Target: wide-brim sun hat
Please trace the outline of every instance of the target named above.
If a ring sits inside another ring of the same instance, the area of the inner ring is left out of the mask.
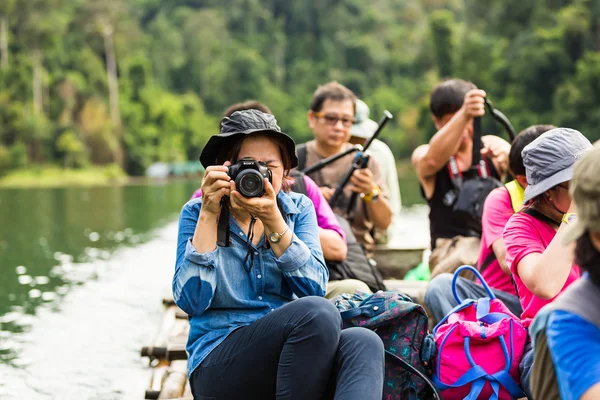
[[[600,147],[596,147],[586,153],[584,157],[576,163],[570,187],[572,197],[576,206],[578,217],[576,221],[568,226],[562,240],[566,244],[575,240],[582,236],[587,231],[596,232],[600,232]]]
[[[525,167],[528,185],[524,194],[524,204],[554,187],[564,182],[570,181],[573,176],[573,168],[576,162],[583,157],[586,151],[593,147],[589,140],[577,130],[566,128],[555,128],[544,133],[524,148],[522,152],[523,163]]]
[[[229,149],[238,141],[244,137],[256,133],[269,133],[274,134],[282,138],[291,161],[291,168],[295,168],[298,164],[298,160],[295,150],[295,142],[290,136],[281,131],[274,116],[257,110],[252,109],[250,110],[236,111],[230,116],[222,119],[220,133],[212,136],[204,147],[199,158],[204,168],[217,164],[217,158],[224,149]]]
[[[370,114],[369,108],[365,102],[359,99],[357,99],[355,103],[355,122],[352,127],[350,132],[352,136],[360,138],[367,139],[371,137],[377,129],[378,125],[375,121],[369,118]]]

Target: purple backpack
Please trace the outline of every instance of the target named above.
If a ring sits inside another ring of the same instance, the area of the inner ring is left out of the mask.
[[[431,399],[433,393],[440,399],[439,393],[429,378],[430,373],[424,363],[432,359],[435,351],[435,345],[432,336],[428,334],[428,317],[422,306],[413,302],[411,298],[401,293],[394,291],[379,291],[371,295],[359,292],[352,294],[343,294],[331,300],[340,311],[344,327],[364,327],[375,331],[382,340],[386,351],[385,373],[383,393],[383,400],[410,400]]]

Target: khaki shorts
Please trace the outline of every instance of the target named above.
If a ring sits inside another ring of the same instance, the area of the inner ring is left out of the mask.
[[[343,280],[332,280],[327,283],[327,289],[325,297],[327,299],[332,299],[343,293],[347,293],[352,294],[359,291],[370,294],[371,292],[367,284],[359,280],[351,279],[347,279]]]
[[[435,248],[432,252],[429,261],[429,266],[431,273],[431,279],[442,273],[449,273],[453,274],[459,266],[466,265],[476,266],[479,258],[480,244],[480,239],[476,237],[471,237],[457,236],[453,238],[442,238],[436,239]],[[472,274],[467,274],[465,277],[472,279]]]

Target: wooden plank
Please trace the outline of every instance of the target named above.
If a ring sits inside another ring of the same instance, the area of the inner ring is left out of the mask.
[[[148,400],[153,400],[158,399],[163,385],[163,382],[167,374],[169,367],[169,362],[166,360],[161,360],[153,369],[153,371],[149,387],[150,388],[146,389],[145,396],[144,398]]]
[[[183,360],[178,360],[176,361],[172,361],[168,371],[167,376],[164,381],[158,398],[159,400],[177,398],[182,397],[187,380],[187,361]]]
[[[162,319],[160,328],[156,336],[153,340],[151,345],[142,347],[141,352],[141,357],[151,357],[154,352],[153,348],[159,348],[166,347],[168,343],[170,334],[176,321],[176,316],[175,318],[177,307],[175,306],[171,306],[166,309]]]
[[[191,386],[189,380],[188,381],[187,379],[186,384],[184,389],[183,398],[189,397],[187,398],[192,398],[193,396],[191,389]]]

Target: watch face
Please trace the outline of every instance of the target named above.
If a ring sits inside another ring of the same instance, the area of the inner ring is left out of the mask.
[[[273,231],[270,235],[269,233],[269,240],[274,243],[275,243],[279,242],[280,238],[280,235],[278,233],[274,232]]]
[[[575,214],[569,214],[566,219],[567,223],[570,224],[571,224],[577,221],[577,215]]]

